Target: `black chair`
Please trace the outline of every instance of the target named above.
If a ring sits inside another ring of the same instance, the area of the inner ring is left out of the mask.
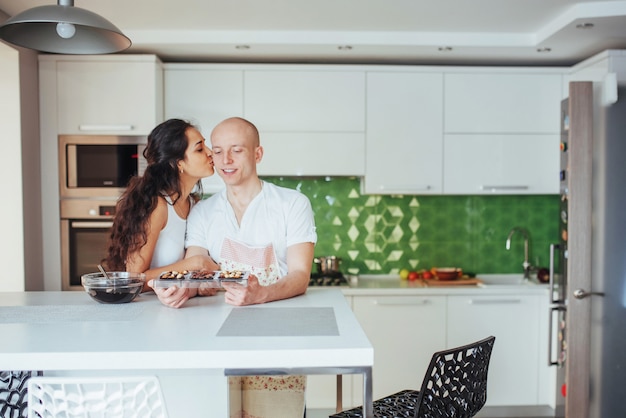
[[[39,375],[41,372],[27,371],[0,371],[0,417],[5,418],[27,418],[27,395],[28,381],[31,377]]]
[[[433,355],[419,391],[413,390],[404,390],[381,399],[374,401],[374,417],[379,418],[466,418],[474,417],[485,404],[487,396],[487,377],[491,354],[495,340],[494,335],[482,340],[460,347],[437,352]],[[362,407],[357,407],[331,416],[328,418],[358,418],[363,417]]]

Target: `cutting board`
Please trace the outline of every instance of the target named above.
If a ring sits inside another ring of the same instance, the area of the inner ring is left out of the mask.
[[[435,279],[429,280],[422,280],[425,287],[438,287],[461,286],[476,286],[483,283],[480,279],[476,278],[469,278],[467,279],[445,280],[439,280]]]

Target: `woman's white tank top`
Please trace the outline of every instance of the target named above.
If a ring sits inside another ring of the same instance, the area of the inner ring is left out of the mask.
[[[185,248],[184,247],[187,221],[179,216],[176,212],[169,196],[164,196],[168,203],[167,208],[168,209],[167,222],[165,226],[160,232],[154,251],[150,267],[152,269],[171,264],[180,260],[184,257]],[[191,206],[193,204],[193,200],[190,195]]]

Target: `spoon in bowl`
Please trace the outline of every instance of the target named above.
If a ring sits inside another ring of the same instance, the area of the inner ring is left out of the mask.
[[[108,275],[103,267],[99,264],[97,266],[98,268],[104,276],[107,281],[109,281],[112,279]],[[113,281],[113,292],[115,292],[116,288],[116,281]]]
[[[104,276],[107,280],[110,280],[110,278],[104,269],[99,263],[97,266],[100,271]]]

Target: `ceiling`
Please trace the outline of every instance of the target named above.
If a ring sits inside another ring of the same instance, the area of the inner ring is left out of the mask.
[[[109,20],[131,38],[133,45],[124,53],[155,53],[165,62],[268,62],[461,65],[531,65],[570,66],[606,49],[626,49],[626,1],[570,0],[319,0],[311,1],[285,0],[75,0],[74,5],[99,14]],[[11,16],[33,7],[56,4],[56,0],[0,0],[0,10]],[[576,28],[583,24],[593,24],[588,28]]]

